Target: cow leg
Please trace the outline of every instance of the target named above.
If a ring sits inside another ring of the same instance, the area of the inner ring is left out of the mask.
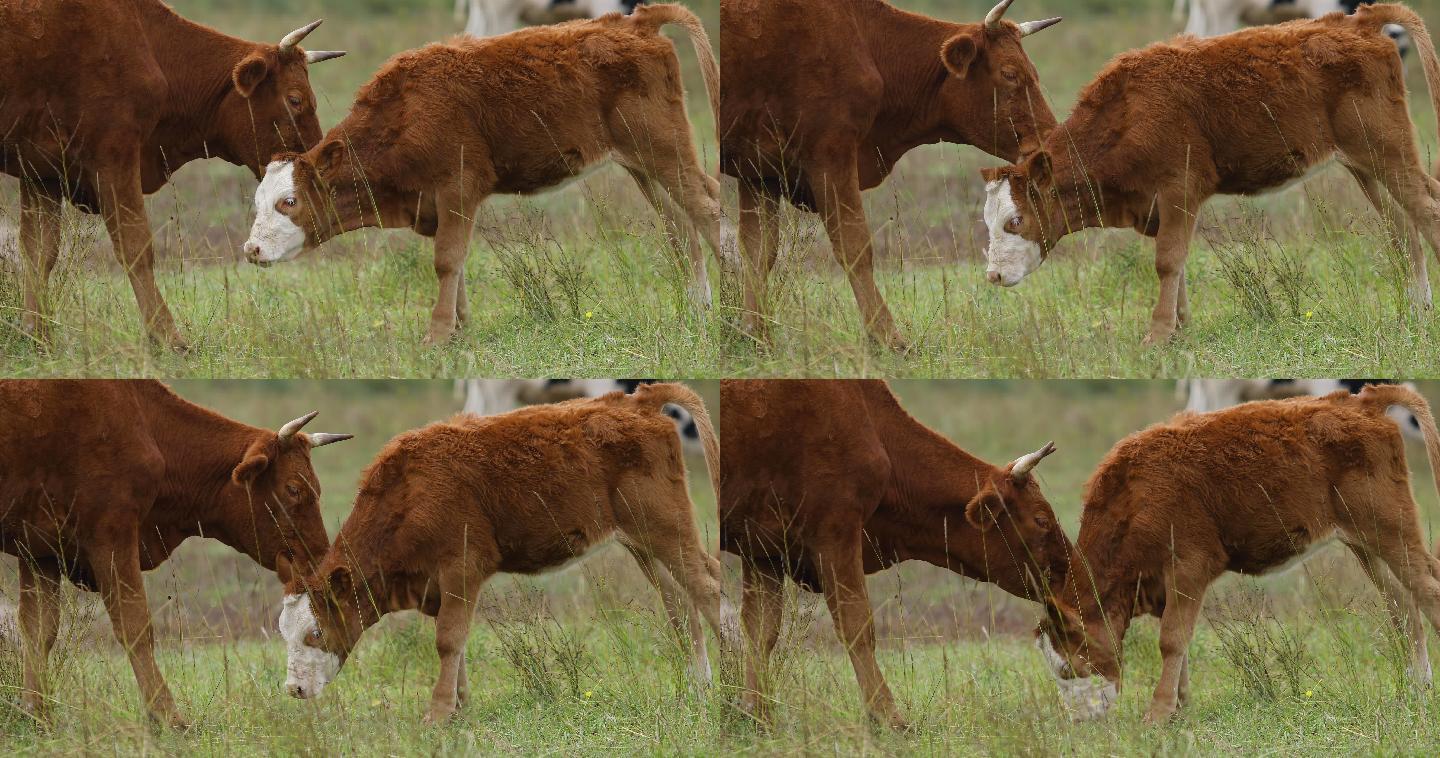
[[[1440,632],[1440,564],[1426,549],[1420,537],[1415,505],[1406,491],[1402,496],[1404,504],[1400,511],[1402,522],[1396,526],[1389,528],[1382,524],[1376,530],[1381,537],[1366,547],[1376,553],[1407,592],[1415,604],[1436,630]],[[1418,673],[1424,675],[1424,667]]]
[[[59,597],[61,575],[58,566],[53,560],[37,561],[22,557],[19,563],[20,595],[18,610],[22,637],[23,669],[22,709],[36,719],[43,719],[46,710],[48,657],[58,633],[60,612]]]
[[[846,273],[869,335],[875,340],[895,351],[905,351],[909,346],[895,326],[893,318],[874,280],[872,242],[860,195],[858,173],[853,153],[845,157],[832,160],[829,165],[807,166],[819,213],[822,217],[836,258]]]
[[[742,278],[744,317],[744,329],[752,338],[762,343],[767,342],[769,308],[768,295],[768,278],[777,257],[779,238],[779,211],[777,199],[764,192],[762,188],[742,181],[739,188],[740,225],[739,229],[743,263]]]
[[[746,561],[743,571],[742,620],[747,646],[745,666],[745,686],[740,708],[758,722],[767,724],[770,685],[768,668],[771,655],[779,636],[785,603],[783,577],[768,567]]]
[[[900,730],[909,726],[896,707],[893,696],[876,661],[876,642],[871,608],[868,599],[862,560],[860,534],[859,529],[815,551],[814,559],[820,574],[824,593],[837,633],[850,658],[868,713],[874,721]]]
[[[1161,619],[1160,648],[1162,659],[1162,670],[1151,704],[1144,717],[1146,724],[1162,723],[1170,718],[1178,709],[1182,680],[1188,693],[1188,674],[1187,670],[1188,649],[1203,602],[1204,594],[1209,584],[1208,580],[1196,580],[1175,575],[1167,588],[1165,608]]]
[[[668,621],[678,640],[689,640],[689,676],[691,684],[697,694],[710,684],[712,673],[702,627],[698,613],[688,612],[684,602],[684,590],[664,568],[656,565],[651,556],[640,548],[622,541],[646,577],[661,594]]]
[[[117,638],[127,654],[150,717],[160,723],[177,728],[189,727],[177,709],[170,691],[155,661],[153,631],[140,566],[137,535],[131,531],[94,550],[89,551],[96,581]]]
[[[1409,293],[1412,305],[1430,307],[1432,298],[1426,267],[1425,255],[1418,232],[1413,224],[1382,196],[1379,182],[1371,172],[1359,167],[1346,164],[1346,168],[1359,185],[1366,198],[1384,220],[1390,233],[1403,245],[1409,259],[1411,279]]]
[[[428,345],[439,345],[450,339],[456,331],[459,309],[458,302],[463,290],[462,282],[472,229],[474,212],[480,200],[467,201],[463,189],[456,191],[442,191],[437,194],[438,223],[434,239],[434,268],[439,286],[439,292],[427,334],[422,343]]]
[[[1188,702],[1189,696],[1189,680],[1188,649],[1182,658],[1180,669],[1177,691],[1177,701],[1178,707],[1184,708]]]
[[[98,200],[117,258],[127,274],[149,337],[154,341],[179,351],[187,350],[188,346],[177,329],[170,311],[155,281],[153,240],[145,207],[137,160],[126,167],[99,175]]]
[[[423,721],[428,724],[442,724],[455,713],[462,698],[460,692],[462,684],[466,642],[481,587],[490,574],[465,565],[443,568],[439,573],[440,606],[435,618],[436,649],[440,665],[439,676],[432,692],[431,703]]]
[[[1407,637],[1411,644],[1411,661],[1408,672],[1413,682],[1427,688],[1432,680],[1432,670],[1428,655],[1427,638],[1423,620],[1408,591],[1398,583],[1387,567],[1378,563],[1370,550],[1360,544],[1347,542],[1347,546],[1355,556],[1366,574],[1380,594],[1388,616],[1396,633]]]
[[[21,330],[38,343],[46,343],[47,337],[46,320],[50,311],[48,296],[48,282],[59,254],[61,229],[61,201],[37,183],[21,180],[21,207],[20,246],[24,259],[24,308],[21,320]]]
[[[1160,229],[1156,239],[1156,270],[1159,281],[1159,296],[1153,313],[1149,332],[1142,342],[1146,345],[1159,345],[1170,339],[1177,326],[1185,264],[1194,228],[1197,208],[1179,208],[1161,201]],[[1185,306],[1188,312],[1188,298]]]
[[[627,171],[639,187],[642,193],[663,222],[667,233],[676,247],[683,248],[689,263],[690,285],[686,288],[689,299],[697,314],[702,314],[712,306],[712,294],[707,272],[705,257],[697,230],[675,207],[673,201],[644,172],[626,167]]]

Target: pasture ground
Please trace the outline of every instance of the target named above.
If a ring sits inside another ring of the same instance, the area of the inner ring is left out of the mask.
[[[760,732],[733,711],[726,685],[696,697],[686,685],[680,648],[669,634],[653,592],[622,550],[607,548],[570,571],[533,578],[500,577],[486,588],[469,644],[470,704],[454,722],[430,729],[419,724],[436,670],[431,623],[413,614],[397,614],[368,633],[338,679],[316,701],[296,701],[283,693],[284,647],[273,630],[280,587],[255,565],[213,542],[192,541],[147,579],[162,650],[161,665],[195,729],[185,734],[151,731],[141,714],[135,684],[93,596],[66,590],[70,620],[56,654],[55,727],[41,730],[18,713],[15,651],[0,646],[0,742],[24,754],[128,753],[243,754],[602,754],[1013,754],[1148,755],[1228,752],[1254,755],[1433,754],[1440,749],[1440,694],[1412,692],[1403,675],[1405,659],[1373,592],[1343,548],[1330,548],[1299,570],[1259,580],[1228,578],[1213,589],[1193,648],[1192,704],[1174,724],[1151,730],[1138,722],[1159,673],[1155,621],[1138,620],[1127,639],[1127,684],[1116,711],[1103,723],[1070,724],[1029,637],[1038,606],[928,565],[907,564],[871,578],[881,644],[881,664],[916,730],[908,735],[872,730],[865,722],[848,660],[834,638],[822,600],[810,594],[791,604],[777,657],[777,726]],[[1068,533],[1077,533],[1080,486],[1110,445],[1132,431],[1165,418],[1180,405],[1169,382],[895,382],[912,413],[986,461],[1005,461],[1052,438],[1060,449],[1036,471]],[[451,413],[459,405],[448,382],[289,382],[177,382],[179,393],[239,418],[271,425],[318,407],[317,429],[357,433],[357,439],[316,452],[327,524],[333,536],[348,509],[360,470],[389,435]],[[1422,449],[1408,450],[1424,529],[1432,538],[1439,508]],[[708,546],[715,544],[715,506],[701,462],[691,457],[692,492]],[[0,564],[0,594],[14,602],[13,559]],[[697,383],[712,411],[719,399],[715,383]],[[738,596],[733,559],[726,590]]]

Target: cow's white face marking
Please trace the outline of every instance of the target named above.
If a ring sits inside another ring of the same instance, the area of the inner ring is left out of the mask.
[[[294,179],[294,163],[278,161],[269,164],[264,177],[257,188],[255,198],[256,214],[252,229],[244,248],[250,261],[262,265],[295,258],[302,251],[305,241],[305,231],[277,208],[281,202],[296,202],[296,189]]]
[[[986,186],[987,195],[984,212],[985,219],[989,232],[989,244],[986,252],[987,264],[987,278],[997,284],[1007,287],[1015,286],[1027,275],[1039,267],[1043,259],[1040,245],[1007,230],[1006,225],[1020,214],[1012,196],[1010,179],[989,182]]]
[[[287,645],[287,668],[286,691],[293,696],[300,698],[311,698],[319,695],[323,689],[338,673],[341,663],[337,655],[305,643],[307,639],[313,640],[319,632],[318,622],[312,610],[310,596],[306,595],[285,595],[279,619],[279,630]]]
[[[1093,720],[1105,716],[1118,697],[1118,688],[1116,684],[1098,675],[1083,678],[1073,677],[1067,678],[1065,674],[1073,674],[1069,662],[1054,649],[1048,634],[1043,633],[1037,636],[1036,644],[1059,687],[1062,702],[1075,720]]]

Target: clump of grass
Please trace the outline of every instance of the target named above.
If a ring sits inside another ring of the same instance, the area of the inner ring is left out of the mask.
[[[549,323],[565,317],[580,319],[584,311],[584,304],[593,286],[588,273],[577,257],[554,235],[542,214],[534,208],[519,208],[517,212],[495,224],[482,224],[480,235],[491,248],[496,259],[498,273],[519,295],[524,312],[534,320]]]
[[[1307,681],[1315,663],[1305,646],[1298,625],[1279,623],[1269,608],[1269,599],[1257,587],[1236,591],[1216,604],[1209,617],[1224,657],[1231,665],[1246,691],[1256,699],[1269,702],[1301,697],[1306,690]]]
[[[1227,226],[1211,243],[1218,263],[1220,276],[1232,289],[1246,312],[1257,321],[1269,322],[1302,316],[1314,283],[1304,264],[1293,248],[1282,245],[1266,230],[1262,220],[1254,209],[1242,209],[1243,222]]]
[[[583,639],[573,625],[562,624],[546,609],[541,593],[536,590],[520,590],[504,608],[503,615],[491,623],[503,657],[515,670],[524,688],[538,701],[552,703],[567,697],[581,698],[585,690],[584,684],[594,676],[594,659]]]

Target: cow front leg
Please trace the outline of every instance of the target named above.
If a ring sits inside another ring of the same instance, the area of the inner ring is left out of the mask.
[[[743,570],[742,609],[741,616],[747,645],[745,663],[745,687],[741,701],[741,709],[761,724],[769,724],[769,662],[780,633],[785,603],[783,577],[768,566],[747,562]]]
[[[480,200],[466,201],[462,191],[438,193],[436,198],[438,218],[437,228],[434,240],[434,266],[439,288],[428,331],[423,343],[427,345],[439,345],[449,340],[455,333],[459,316],[459,299],[463,291],[464,268],[472,232],[474,212]]]
[[[1177,710],[1181,699],[1182,688],[1188,694],[1188,674],[1187,667],[1188,649],[1209,580],[1195,581],[1180,578],[1172,580],[1166,591],[1166,605],[1161,619],[1160,648],[1162,659],[1162,671],[1150,705],[1144,717],[1145,724],[1165,723]]]
[[[19,562],[20,595],[19,602],[20,629],[22,638],[23,672],[22,709],[37,720],[44,720],[48,690],[48,657],[58,633],[60,612],[59,597],[61,575],[57,564],[52,560],[37,561],[23,558]]]
[[[20,246],[24,261],[24,308],[21,318],[21,330],[39,344],[45,344],[48,340],[47,320],[50,316],[51,306],[48,297],[48,283],[59,253],[61,228],[61,201],[37,183],[21,180],[21,207]]]
[[[112,241],[116,257],[124,269],[131,285],[149,338],[154,342],[182,352],[189,348],[176,327],[170,311],[155,281],[153,240],[144,203],[137,157],[122,167],[101,173],[97,188],[99,205]]]
[[[1178,208],[1167,205],[1162,201],[1160,228],[1156,238],[1156,270],[1159,281],[1159,293],[1148,333],[1142,343],[1147,346],[1163,344],[1172,337],[1176,329],[1183,297],[1187,314],[1189,310],[1188,296],[1182,296],[1184,268],[1195,223],[1195,209]]]
[[[461,671],[465,661],[465,649],[475,605],[481,587],[488,575],[466,567],[459,567],[441,571],[438,584],[441,594],[440,608],[435,618],[436,649],[440,664],[439,673],[428,710],[423,720],[425,724],[438,724],[448,720],[456,711],[461,700],[460,691],[463,678]]]
[[[836,259],[846,273],[869,336],[874,340],[897,352],[907,351],[909,346],[897,328],[890,311],[874,280],[872,242],[860,195],[858,174],[853,151],[846,151],[846,157],[821,161],[819,166],[807,167],[819,212],[823,219]]]
[[[187,728],[188,724],[176,708],[172,695],[155,660],[153,631],[140,568],[137,535],[132,532],[103,542],[104,547],[90,551],[90,563],[117,639],[125,650],[138,684],[149,716],[156,722],[175,728]]]
[[[899,713],[890,690],[876,660],[876,644],[872,613],[865,584],[859,531],[816,551],[815,559],[822,581],[824,594],[838,635],[850,658],[869,715],[872,720],[899,729],[908,729],[909,724]]]
[[[779,237],[779,216],[778,201],[759,187],[742,181],[739,188],[740,208],[739,234],[742,261],[741,268],[744,313],[743,326],[746,333],[760,344],[768,342],[769,303],[768,298],[768,278],[777,258]]]

